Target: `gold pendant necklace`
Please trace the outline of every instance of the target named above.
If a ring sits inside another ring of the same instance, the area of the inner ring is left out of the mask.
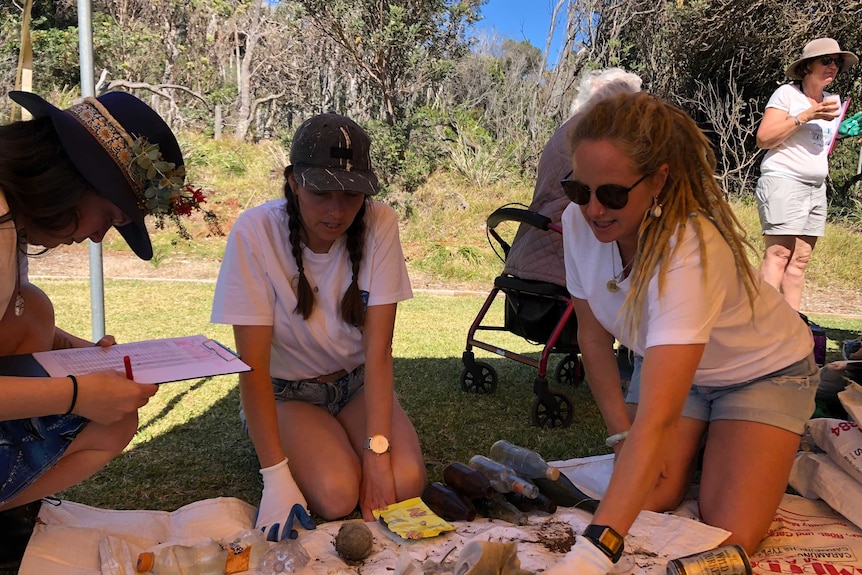
[[[606,284],[606,289],[611,293],[616,293],[620,291],[619,283],[624,280],[634,260],[633,259],[627,264],[623,268],[617,275],[616,270],[616,261],[612,254],[612,263],[614,275]]]

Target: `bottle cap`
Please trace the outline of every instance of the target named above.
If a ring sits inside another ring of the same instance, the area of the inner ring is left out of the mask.
[[[150,572],[154,566],[155,557],[153,552],[144,552],[139,555],[136,567],[136,571],[140,573]]]

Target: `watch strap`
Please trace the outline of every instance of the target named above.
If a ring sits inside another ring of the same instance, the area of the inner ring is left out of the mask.
[[[621,557],[624,547],[624,538],[612,528],[610,526],[589,524],[584,531],[583,536],[589,540],[610,559],[613,563],[617,563]]]

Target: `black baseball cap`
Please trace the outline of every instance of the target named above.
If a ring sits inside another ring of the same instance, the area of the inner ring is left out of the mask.
[[[317,191],[350,191],[359,192],[370,196],[378,193],[380,189],[378,178],[372,169],[370,151],[370,139],[366,132],[350,118],[334,113],[325,113],[313,117],[307,120],[299,127],[294,136],[290,152],[290,160],[293,173],[298,183],[306,189]]]

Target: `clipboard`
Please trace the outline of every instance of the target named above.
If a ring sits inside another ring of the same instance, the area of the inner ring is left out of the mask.
[[[241,361],[237,354],[221,343],[203,335],[185,337],[160,339],[114,345],[106,348],[96,346],[39,352],[33,354],[0,358],[0,374],[7,375],[64,377],[70,374],[79,375],[106,369],[124,372],[124,356],[130,358],[134,373],[134,382],[156,384],[251,371],[251,367]]]
[[[827,155],[831,154],[835,144],[838,139],[839,133],[840,124],[844,119],[849,108],[850,103],[852,99],[849,96],[842,106],[841,111],[838,117],[837,127],[833,136],[828,150]]]

